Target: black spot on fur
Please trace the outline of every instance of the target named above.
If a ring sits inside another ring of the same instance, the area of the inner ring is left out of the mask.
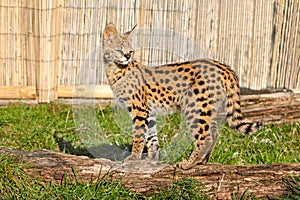
[[[199,129],[199,133],[201,134],[205,131],[202,130],[204,129],[200,127]]]
[[[206,120],[200,119],[199,123],[202,124],[206,124],[207,123]]]
[[[193,102],[188,106],[190,107],[194,107],[195,106],[195,102]]]
[[[148,128],[151,128],[155,126],[156,124],[156,123],[154,120],[150,120],[148,123]]]
[[[201,102],[207,100],[207,98],[203,97],[198,98],[196,100],[197,102]]]
[[[145,73],[146,73],[150,76],[152,76],[153,75],[151,71],[149,69],[145,68]]]
[[[209,125],[207,125],[209,124],[205,125],[205,131],[208,131],[209,129]]]
[[[155,72],[159,74],[163,74],[165,72],[162,70],[155,70]]]
[[[202,80],[198,82],[198,85],[201,86],[205,84],[206,83]]]
[[[186,68],[185,67],[184,72],[189,72],[190,70],[190,68]]]
[[[199,94],[199,90],[196,88],[195,87],[194,92],[197,96]]]

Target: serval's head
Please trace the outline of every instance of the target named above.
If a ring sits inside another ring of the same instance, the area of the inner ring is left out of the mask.
[[[132,30],[122,34],[119,34],[117,29],[115,25],[113,24],[108,24],[105,28],[103,34],[103,42],[104,58],[105,62],[110,63],[114,63],[118,66],[124,67],[126,66],[133,61],[134,51],[131,44],[132,34],[136,26],[133,27]]]

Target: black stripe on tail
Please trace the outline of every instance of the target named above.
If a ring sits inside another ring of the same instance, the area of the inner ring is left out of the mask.
[[[232,128],[234,128],[240,132],[244,134],[249,134],[254,132],[258,130],[262,125],[262,123],[260,122],[242,122],[244,121],[241,122],[234,127]]]

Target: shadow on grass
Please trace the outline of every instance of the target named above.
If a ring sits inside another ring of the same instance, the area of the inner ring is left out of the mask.
[[[121,161],[125,159],[126,157],[130,155],[130,151],[126,149],[131,149],[131,146],[129,146],[124,149],[119,147],[115,145],[105,144],[97,146],[87,148],[85,147],[74,147],[74,145],[70,142],[65,140],[65,139],[55,136],[55,139],[58,144],[60,151],[66,153],[79,156],[86,156],[92,158],[104,158],[109,159],[113,161]]]

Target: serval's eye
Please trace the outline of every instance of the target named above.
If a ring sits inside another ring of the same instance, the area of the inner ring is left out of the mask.
[[[123,54],[125,53],[121,50],[115,50],[121,54]]]
[[[135,52],[132,50],[128,52],[131,54],[133,54]]]

